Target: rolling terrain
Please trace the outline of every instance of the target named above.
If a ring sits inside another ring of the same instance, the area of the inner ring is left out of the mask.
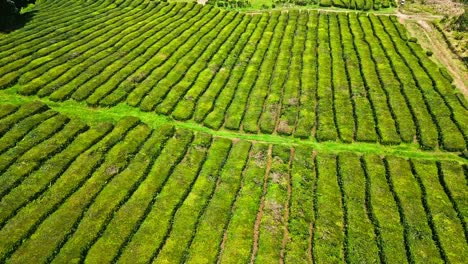
[[[0,169],[2,173],[0,195],[0,254],[2,262],[15,263],[47,262],[56,263],[82,262],[91,263],[180,263],[243,263],[247,262],[268,263],[278,259],[288,263],[373,262],[443,262],[462,263],[468,252],[466,237],[466,193],[467,161],[448,154],[434,161],[429,151],[425,156],[413,158],[409,154],[386,155],[379,152],[364,154],[326,149],[319,151],[307,145],[272,144],[265,142],[224,138],[166,124],[151,127],[134,117],[124,117],[114,123],[96,122],[88,125],[76,118],[70,118],[36,101],[17,106],[9,104],[0,106]]]
[[[57,1],[41,1],[33,8],[34,18],[22,28],[0,37],[0,263],[409,263],[463,263],[468,257],[468,151],[468,102],[455,86],[449,73],[435,63],[395,16],[358,12],[331,12],[308,10],[275,11],[250,14],[191,3],[169,3],[145,0],[97,1]]]
[[[405,30],[395,17],[360,14],[340,14],[300,11],[264,13],[260,15],[248,15],[190,3],[168,4],[149,1],[139,5],[135,2],[124,2],[117,7],[111,7],[101,14],[89,15],[91,6],[71,13],[64,21],[61,15],[41,18],[40,23],[0,41],[0,84],[4,87],[19,83],[18,94],[47,97],[54,101],[74,100],[86,102],[89,106],[112,106],[122,103],[148,111],[170,116],[177,120],[192,120],[214,129],[222,128],[250,133],[281,134],[324,141],[328,140],[374,142],[385,144],[411,143],[415,141],[427,149],[441,148],[453,151],[462,151],[466,148],[468,119],[466,101],[450,83],[445,70],[441,70],[427,56],[417,43],[411,42]],[[47,26],[53,22],[57,23],[56,27]]]

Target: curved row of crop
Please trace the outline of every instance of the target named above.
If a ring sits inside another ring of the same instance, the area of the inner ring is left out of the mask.
[[[332,81],[333,75],[332,76],[333,68],[330,46],[329,16],[320,14],[319,18],[318,33],[318,59],[317,57],[318,65],[317,92],[317,123],[316,138],[321,141],[325,141],[332,140],[338,137],[336,120],[335,115],[336,109],[334,99],[334,89]]]
[[[138,68],[133,68],[134,72],[129,76],[123,76],[127,79],[119,78],[120,83],[116,82],[114,78],[109,79],[110,83],[106,83],[106,85],[99,87],[100,92],[91,94],[87,100],[88,104],[97,104],[101,100],[106,105],[112,105],[126,98],[128,103],[133,106],[137,106],[141,104],[144,97],[148,97],[150,93],[154,92],[153,86],[156,86],[160,80],[168,75],[169,71],[176,63],[187,51],[187,46],[197,44],[203,35],[208,33],[201,29],[205,27],[209,28],[214,28],[211,20],[220,21],[226,14],[215,10],[201,9],[195,6],[197,12],[196,16],[192,18],[192,23],[184,23],[181,28],[184,33],[178,34],[174,31],[169,30],[170,34],[162,42],[155,46],[158,52],[151,57],[142,56],[137,59],[140,64]],[[141,106],[141,108],[147,111],[152,110]],[[147,61],[143,60],[148,57]]]
[[[301,78],[301,96],[299,100],[300,106],[297,115],[297,120],[294,135],[295,137],[304,138],[308,138],[310,135],[315,136],[314,127],[317,123],[317,95],[318,65],[317,61],[318,53],[317,45],[318,35],[318,13],[308,13],[309,19],[307,25],[307,33],[304,45],[303,62],[303,66]]]
[[[279,47],[283,36],[279,34],[284,29],[285,23],[285,18],[279,18],[272,30],[272,34],[268,49],[264,56],[263,61],[260,67],[256,81],[252,88],[252,90],[247,102],[241,126],[243,131],[251,133],[257,133],[259,129],[258,122],[263,109],[265,100],[269,92],[271,81],[274,75],[272,73],[276,63],[276,59],[279,52]]]
[[[302,71],[304,67],[302,59],[304,53],[306,33],[306,26],[309,20],[309,16],[302,16],[298,14],[296,30],[294,33],[295,39],[291,48],[290,55],[290,64],[288,77],[284,85],[283,91],[280,102],[280,107],[277,112],[275,130],[279,134],[289,135],[293,134],[297,120],[297,114],[299,109],[301,94],[301,89],[302,85],[301,80]]]
[[[190,66],[185,75],[178,77],[177,83],[167,90],[162,99],[159,99],[160,103],[156,106],[156,112],[167,115],[174,111],[174,109],[180,101],[187,97],[187,94],[199,79],[201,81],[209,81],[210,77],[201,75],[207,72],[203,70],[209,67],[220,67],[214,63],[208,66],[208,62],[214,61],[221,58],[222,54],[233,47],[241,34],[248,25],[251,17],[247,16],[236,16],[232,23],[227,26],[218,35],[223,37],[215,38],[207,48],[206,51],[201,53],[195,63]],[[204,79],[208,77],[208,80]]]
[[[322,7],[335,7],[354,10],[364,10],[362,11],[377,10],[387,8],[394,7],[396,6],[396,2],[392,0],[274,0],[271,6],[273,8],[278,7],[295,5],[300,6],[314,6],[318,5]],[[246,8],[258,8],[259,5],[262,4],[261,8],[271,8],[267,3],[263,4],[263,2],[257,2],[257,0],[209,0],[206,4],[211,4],[223,8],[237,8],[241,9]]]
[[[424,149],[441,149],[460,152],[467,148],[466,111],[449,82],[419,46],[408,39],[403,28],[390,17],[360,14],[330,14],[311,11],[272,12],[259,15],[243,14],[190,3],[171,4],[147,1],[134,4],[140,8],[129,10],[127,0],[90,20],[83,12],[84,22],[76,28],[82,31],[68,39],[66,30],[79,23],[73,18],[68,25],[59,23],[53,36],[41,35],[34,39],[37,43],[31,50],[21,44],[13,48],[21,54],[16,59],[2,58],[7,63],[0,67],[5,70],[5,85],[17,80],[19,94],[45,96],[55,101],[71,100],[84,101],[91,106],[112,106],[122,103],[182,120],[193,120],[210,128],[236,130],[251,133],[280,134],[303,138],[315,137],[318,141],[365,142],[377,142],[384,144],[418,143]],[[59,40],[52,45],[44,46],[50,39]],[[77,17],[84,9],[77,9]]]
[[[69,59],[77,58],[78,55],[87,50],[87,47],[81,49],[81,52],[78,48],[74,53],[69,51],[95,38],[100,35],[100,31],[104,33],[107,25],[110,29],[117,27],[113,22],[119,21],[119,18],[125,18],[125,16],[140,12],[145,14],[146,10],[136,9],[132,10],[111,8],[109,12],[105,12],[94,17],[89,17],[85,16],[75,20],[72,19],[65,25],[58,26],[57,34],[45,34],[33,41],[27,41],[12,48],[5,47],[2,57],[5,56],[5,60],[2,64],[2,71],[4,74],[0,82],[0,86],[3,87],[15,82],[17,80],[24,83],[28,82],[50,68],[61,64]],[[53,38],[48,41],[44,41],[44,37],[48,39]],[[55,58],[65,58],[60,61]],[[87,13],[85,8],[82,12]],[[46,63],[47,67],[42,66]],[[89,22],[84,24],[83,21]],[[87,18],[85,21],[81,19]],[[31,73],[35,70],[35,74]]]
[[[257,48],[261,45],[261,41],[264,36],[263,34],[268,26],[274,26],[275,16],[265,14],[262,16],[250,38],[250,45],[245,46],[238,58],[238,62],[234,67],[229,76],[225,76],[225,85],[222,87],[212,87],[216,89],[213,99],[213,94],[208,89],[200,100],[211,100],[205,105],[200,105],[200,110],[196,109],[194,118],[209,127],[218,129],[224,124],[226,112],[235,99],[235,96],[238,90],[251,89],[246,87],[240,87],[239,83],[243,80],[251,61],[255,55],[255,60],[259,61],[263,58],[262,54],[267,47],[268,46],[264,44],[263,51],[257,52]],[[245,91],[239,91],[241,92],[248,93]]]
[[[11,128],[0,137],[0,143],[14,136],[18,143],[4,146],[0,161],[35,135],[44,134],[44,141],[21,153],[6,171],[31,163],[34,168],[24,170],[21,180],[14,184],[1,184],[5,191],[0,200],[3,209],[0,214],[0,258],[4,261],[18,262],[45,261],[60,263],[75,260],[101,262],[181,262],[248,260],[260,263],[277,259],[291,264],[305,258],[315,262],[327,261],[392,260],[409,261],[441,261],[459,262],[466,258],[466,220],[464,214],[465,172],[461,164],[450,162],[438,162],[348,153],[333,154],[319,153],[308,147],[271,145],[215,138],[209,135],[166,126],[153,130],[135,118],[124,118],[114,125],[101,123],[88,126],[76,119],[69,119],[37,103],[23,105],[19,108],[2,106],[9,114],[0,118],[0,123],[11,123]],[[38,153],[47,153],[43,158],[35,158]],[[11,177],[2,177],[3,183]]]
[[[362,66],[355,48],[354,37],[351,30],[349,30],[351,27],[348,16],[340,16],[339,19],[341,30],[344,53],[346,64],[347,73],[351,99],[354,101],[355,118],[356,126],[356,141],[377,141],[378,139],[375,121],[375,116],[372,110],[371,103],[369,101],[369,97],[363,77]]]
[[[376,65],[370,52],[370,44],[365,37],[360,23],[360,19],[356,17],[350,17],[350,21],[353,30],[356,30],[355,34],[357,43],[356,44],[359,58],[362,65],[362,69],[364,76],[366,89],[370,99],[372,109],[373,109],[375,123],[378,124],[377,129],[377,133],[379,137],[379,141],[385,144],[396,144],[400,143],[400,138],[396,130],[396,122],[391,113],[393,108],[388,103],[388,99],[379,79],[376,69]]]
[[[32,24],[26,25],[21,29],[23,30],[11,38],[16,41],[13,43],[7,40],[0,40],[0,42],[2,53],[13,48],[19,44],[22,44],[28,42],[32,42],[47,34],[50,34],[56,36],[60,34],[60,27],[67,25],[72,25],[68,22],[75,22],[78,20],[87,18],[94,15],[88,13],[88,16],[83,16],[83,12],[91,10],[97,12],[96,8],[102,11],[94,14],[97,15],[102,12],[107,12],[106,8],[111,4],[111,1],[100,1],[98,2],[94,2],[95,5],[82,5],[81,8],[71,8],[75,6],[71,3],[71,7],[63,11],[63,7],[57,6],[57,9],[45,9],[53,12],[37,12],[34,17],[38,16],[44,19]],[[43,6],[41,5],[37,5],[38,8]]]
[[[428,114],[431,118],[433,125],[437,131],[437,141],[436,143],[434,138],[429,145],[434,145],[438,144],[447,149],[463,149],[465,146],[465,141],[456,124],[450,118],[451,115],[450,110],[444,103],[441,97],[434,90],[433,84],[423,68],[419,65],[417,57],[414,56],[406,43],[405,44],[401,38],[395,38],[398,33],[389,18],[379,18],[385,26],[384,27],[385,31],[389,34],[397,52],[401,57],[408,70],[407,74],[410,74],[413,78],[414,85],[413,87],[417,89],[421,95],[422,101],[426,107]],[[431,125],[424,119],[424,125],[420,125],[421,129]]]
[[[341,33],[341,25],[338,16],[330,16],[330,35],[331,39],[330,44],[332,59],[332,82],[334,93],[335,118],[337,125],[337,132],[340,139],[344,142],[352,142],[355,138],[356,123],[355,122],[355,105],[350,95],[349,79],[347,70],[346,63],[342,58],[344,53],[343,43]],[[353,118],[350,118],[349,113],[353,113]],[[335,110],[339,108],[339,112]]]
[[[156,23],[166,20],[170,10],[175,9],[177,10],[177,6],[164,6],[166,7],[157,8],[153,11],[149,12],[147,19],[151,19],[153,23],[149,23],[142,27],[138,25],[132,26],[138,30],[131,32],[125,32],[117,35],[115,41],[108,44],[115,48],[120,48],[119,56],[115,56],[105,48],[110,46],[105,45],[95,50],[97,52],[92,54],[92,49],[86,52],[90,52],[87,59],[79,63],[71,62],[66,66],[67,71],[63,73],[57,78],[45,84],[37,93],[41,97],[50,95],[51,99],[56,101],[60,99],[64,99],[71,95],[72,92],[79,88],[82,84],[90,81],[94,75],[88,72],[101,73],[103,66],[109,66],[110,62],[121,58],[126,50],[131,50],[143,41],[145,36],[147,39],[153,31],[149,30],[155,28]]]
[[[93,32],[82,38],[67,45],[58,44],[49,46],[43,54],[50,57],[54,60],[48,60],[46,64],[39,60],[31,61],[23,70],[28,71],[20,77],[18,83],[23,85],[19,92],[27,95],[36,93],[41,88],[54,81],[65,73],[72,65],[81,64],[86,60],[95,59],[97,60],[107,55],[103,50],[107,49],[113,46],[119,46],[118,42],[122,41],[131,36],[132,31],[138,29],[138,26],[130,27],[152,13],[136,9],[117,16],[112,16],[111,19],[106,19],[105,22],[96,24],[94,28],[88,29]],[[56,51],[53,50],[54,47],[59,47]],[[123,26],[124,30],[120,27]]]
[[[64,100],[68,96],[75,100],[86,100],[90,104],[96,104],[105,96],[119,87],[126,87],[122,85],[126,81],[128,87],[133,87],[144,79],[145,75],[137,72],[144,64],[148,60],[158,52],[163,47],[179,34],[187,29],[185,22],[202,15],[197,7],[188,5],[186,6],[177,6],[174,8],[167,6],[166,15],[157,20],[159,24],[146,34],[142,35],[145,41],[132,49],[133,43],[129,48],[125,47],[122,59],[116,58],[112,61],[103,62],[102,65],[96,65],[101,73],[96,75],[90,69],[92,77],[87,81],[82,81],[78,76],[79,85],[75,86],[71,82],[66,90],[64,95],[59,94],[60,90],[55,94],[50,95],[52,100]],[[86,70],[83,74],[86,76],[88,74]]]

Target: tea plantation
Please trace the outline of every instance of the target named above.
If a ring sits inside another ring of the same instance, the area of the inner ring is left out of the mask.
[[[0,263],[420,263],[465,263],[468,258],[468,103],[445,68],[439,66],[407,31],[395,16],[352,11],[346,12],[298,9],[268,11],[252,14],[188,2],[170,3],[147,0],[109,0],[87,1],[42,0],[33,7],[34,17],[25,26],[0,37]]]

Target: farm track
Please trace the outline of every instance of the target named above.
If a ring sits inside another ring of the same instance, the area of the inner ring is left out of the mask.
[[[56,111],[72,117],[79,118],[85,122],[91,124],[98,124],[104,121],[114,123],[122,118],[129,116],[135,117],[140,119],[151,127],[156,128],[162,125],[168,125],[190,130],[207,133],[215,136],[233,140],[238,139],[246,140],[254,142],[262,142],[268,144],[282,144],[296,146],[308,146],[314,149],[326,152],[338,153],[343,152],[356,152],[364,154],[389,155],[393,155],[405,158],[415,158],[433,160],[450,160],[465,163],[466,159],[457,152],[449,152],[441,150],[428,150],[420,149],[417,144],[408,144],[404,143],[397,145],[386,145],[369,142],[355,142],[351,143],[341,142],[321,142],[311,139],[302,139],[289,136],[275,135],[263,135],[249,134],[226,130],[216,130],[207,128],[195,122],[181,121],[168,118],[163,115],[158,115],[146,112],[121,104],[107,108],[90,108],[84,104],[71,101],[66,101],[61,103],[57,103],[46,99],[22,96],[18,96],[14,91],[5,90],[0,92],[0,97],[5,100],[5,108],[9,111],[15,110],[17,106],[25,103],[40,102],[45,105]]]
[[[192,3],[167,3],[144,0],[73,2],[68,6],[61,0],[37,4],[37,18],[23,28],[0,39],[0,115],[0,263],[7,263],[149,263],[356,263],[360,262],[431,263],[461,263],[468,258],[467,176],[468,112],[466,105],[446,76],[417,43],[412,42],[397,17],[308,11],[273,12],[256,15],[228,11]],[[366,6],[373,1],[350,0],[351,4]],[[334,6],[345,3],[332,0]]]
[[[423,16],[408,16],[401,14],[397,14],[401,21],[405,24],[412,36],[417,37],[421,44],[421,46],[433,52],[436,61],[446,67],[454,79],[454,85],[459,88],[465,97],[468,95],[468,85],[466,81],[467,72],[467,68],[461,61],[457,55],[452,52],[445,42],[441,34],[434,23],[436,18],[428,19]]]

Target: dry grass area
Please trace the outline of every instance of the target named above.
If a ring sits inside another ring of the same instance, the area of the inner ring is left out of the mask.
[[[451,30],[450,26],[445,26],[444,28],[444,32],[447,37],[452,44],[455,50],[461,57],[465,58],[465,62],[468,58],[468,32],[464,32],[453,30]]]
[[[445,66],[452,74],[456,85],[461,88],[466,97],[468,93],[467,76],[468,69],[467,67],[468,57],[468,31],[464,29],[461,20],[466,18],[460,16],[464,15],[468,8],[468,4],[464,4],[460,1],[448,0],[407,0],[406,4],[399,7],[399,12],[400,22],[405,23],[408,29],[413,36],[417,37],[424,48],[434,51],[434,59]],[[450,44],[447,46],[446,38]],[[435,26],[439,27],[438,31]]]
[[[411,15],[415,14],[428,13],[434,15],[438,15],[444,17],[438,22],[444,33],[449,40],[458,55],[464,58],[468,58],[468,32],[465,30],[460,30],[457,26],[457,18],[464,14],[468,4],[463,4],[463,3],[451,0],[409,0],[404,6],[400,6],[400,12]]]
[[[433,27],[432,23],[421,19],[419,20],[403,19],[403,22],[411,35],[419,40],[420,45],[425,49],[433,52],[432,60],[444,66],[451,74],[454,79],[454,83],[463,93],[468,98],[468,69],[463,63],[447,46],[440,32]]]
[[[450,16],[457,16],[461,15],[464,11],[463,5],[462,3],[450,0],[409,0],[404,6],[400,6],[400,9],[406,13],[420,13],[421,11],[430,13],[443,15]]]

